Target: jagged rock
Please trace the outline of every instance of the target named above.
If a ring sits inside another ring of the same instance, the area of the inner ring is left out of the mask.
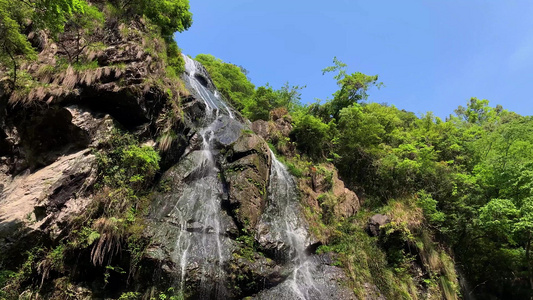
[[[182,109],[188,117],[188,119],[193,121],[194,122],[200,119],[205,115],[205,111],[206,107],[205,103],[193,97],[189,96],[182,99]]]
[[[54,106],[44,109],[15,110],[2,128],[9,133],[7,137],[12,151],[0,159],[0,249],[6,253],[11,253],[10,262],[19,262],[24,252],[20,252],[20,247],[25,248],[26,243],[36,245],[39,241],[46,242],[60,236],[72,217],[79,215],[91,201],[91,197],[86,192],[96,180],[96,158],[88,148],[97,146],[106,139],[114,124],[109,116],[92,112],[77,106],[63,107]]]
[[[2,130],[0,130],[0,157],[10,155],[12,152],[12,146],[7,139],[7,134]]]
[[[66,107],[59,107],[55,106],[45,109],[15,110],[5,124],[3,130],[0,129],[0,145],[2,141],[1,137],[5,136],[4,141],[8,145],[6,150],[2,155],[6,156],[5,163],[9,165],[11,174],[17,174],[29,167],[33,171],[53,163],[58,157],[91,147],[97,147],[101,141],[106,139],[111,129],[115,126],[110,116],[85,109],[78,106],[74,105]]]
[[[252,260],[242,257],[236,256],[230,261],[226,267],[228,271],[230,281],[235,285],[240,287],[240,297],[244,296],[254,294],[261,290],[271,288],[283,282],[291,274],[291,270],[286,266],[279,265],[274,261],[259,254],[255,254]]]
[[[270,171],[271,159],[269,150],[265,142],[256,135],[243,133],[230,149],[226,150],[225,160],[226,162],[223,166],[224,177],[228,188],[229,202],[234,208],[236,218],[240,224],[250,230],[255,227],[264,208],[267,195],[267,190]]]
[[[257,135],[261,136],[264,140],[269,140],[271,130],[272,130],[269,122],[264,120],[257,120],[252,123],[252,129]]]
[[[369,235],[374,236],[379,236],[380,234],[380,227],[388,223],[391,221],[389,217],[385,215],[379,214],[377,214],[372,216],[369,220],[367,224],[367,228],[366,228]]]
[[[347,218],[355,215],[359,210],[361,205],[359,199],[356,194],[352,191],[346,188],[343,181],[339,179],[338,174],[336,169],[333,169],[333,193],[336,198],[337,196],[337,204],[334,208],[334,215],[337,217]]]
[[[213,125],[213,136],[215,147],[224,149],[228,147],[235,143],[246,133],[246,129],[244,128],[243,124],[234,119],[225,117],[216,119]]]
[[[49,109],[34,110],[29,115],[24,111],[18,111],[15,115],[13,122],[14,128],[13,135],[17,135],[19,141],[14,145],[18,150],[18,154],[24,166],[29,167],[32,171],[54,162],[60,156],[66,153],[71,153],[86,148],[91,141],[90,134],[72,123],[73,117],[69,110],[64,108],[53,107]],[[16,171],[21,171],[19,166]],[[13,140],[17,139],[13,136]]]
[[[33,173],[28,172],[12,177],[4,175],[3,187],[0,191],[0,249],[10,254],[10,263],[19,262],[24,251],[19,250],[27,244],[35,244],[41,240],[59,236],[69,219],[80,214],[91,201],[85,194],[85,190],[95,181],[95,157],[87,149],[73,154],[59,158],[56,162]]]
[[[353,216],[359,211],[360,207],[359,199],[355,193],[345,188],[341,195],[337,196],[338,202],[334,209],[334,215],[339,217],[346,218]]]
[[[113,119],[109,115],[105,114],[98,113],[84,109],[76,105],[75,105],[65,107],[71,113],[72,117],[71,123],[86,132],[86,133],[90,138],[91,141],[87,147],[98,147],[100,143],[106,140],[115,126]]]
[[[315,167],[312,171],[311,176],[311,182],[314,192],[321,194],[321,193],[325,193],[333,189],[333,185],[334,181],[333,176],[333,169],[330,165],[321,172],[318,172]],[[341,185],[344,187],[344,184]]]
[[[271,112],[271,121],[258,120],[253,122],[251,127],[253,131],[264,139],[273,143],[279,152],[287,156],[293,156],[295,149],[294,144],[286,141],[293,128],[290,117],[285,109],[276,109]]]
[[[65,278],[60,278],[54,281],[54,286],[55,288],[51,295],[49,299],[61,299],[84,300],[94,299],[96,298],[91,289],[85,286],[77,285],[71,283],[67,277],[63,277]],[[32,295],[30,292],[27,298],[31,299]],[[20,296],[26,299],[23,295]]]
[[[365,283],[364,286],[365,291],[365,295],[364,300],[387,300],[381,293],[378,288],[374,285],[369,283]]]
[[[289,114],[287,110],[287,109],[282,107],[271,111],[270,116],[271,120],[274,121],[276,130],[284,137],[288,137],[293,128],[292,123],[292,119]]]
[[[177,137],[162,157],[162,174],[155,193],[145,198],[151,198],[150,211],[143,223],[146,227],[140,239],[151,241],[141,260],[139,274],[132,273],[136,289],[143,291],[156,287],[166,288],[181,282],[192,298],[229,298],[257,293],[267,297],[285,289],[296,267],[293,262],[294,250],[298,248],[300,256],[312,244],[316,244],[303,217],[292,233],[306,238],[295,247],[278,236],[284,226],[278,226],[276,236],[265,233],[259,239],[255,234],[266,204],[272,160],[268,146],[263,139],[252,133],[237,112],[234,119],[228,109],[223,107],[211,115],[206,115],[210,110],[199,97],[180,95],[182,114],[170,109],[169,92],[162,90],[159,83],[165,80],[165,62],[145,51],[142,34],[125,34],[114,20],[106,24],[106,34],[98,32],[107,48],[83,55],[98,62],[97,68],[79,71],[70,66],[61,74],[43,75],[42,68],[54,65],[58,54],[65,53],[44,34],[33,38],[40,46],[39,59],[20,67],[44,85],[23,99],[10,99],[17,105],[7,106],[7,96],[0,91],[0,266],[18,268],[24,255],[22,250],[30,249],[38,242],[46,249],[54,249],[65,235],[72,217],[83,213],[92,200],[89,188],[94,183],[96,158],[93,152],[106,143],[111,131],[118,127],[135,134],[152,145],[163,130],[171,130]],[[316,268],[316,282],[325,298],[351,299],[350,292],[339,284],[339,280],[347,280],[340,269],[331,265],[331,260],[324,259]],[[103,277],[98,265],[86,273],[68,270],[52,274],[47,283],[60,276],[76,276],[81,283],[66,289],[72,297],[99,297],[96,292],[105,290],[94,277]],[[292,129],[291,121],[286,112],[277,109],[271,116],[270,130],[264,137],[274,140],[284,141]],[[343,199],[337,213],[349,217],[355,209],[354,199],[343,186],[338,195]],[[213,92],[214,85],[204,67],[198,64],[195,79]],[[122,266],[133,260],[134,250],[124,247],[116,258]],[[233,278],[241,294],[226,285],[233,266],[245,277]],[[162,115],[171,112],[182,118],[168,128]],[[285,259],[267,258],[269,245],[285,254]],[[142,32],[145,25],[143,21],[131,21],[128,30]],[[253,259],[238,256],[245,251],[253,252]],[[86,247],[77,258],[89,256],[90,247]],[[299,208],[297,197],[291,197],[290,205]],[[52,297],[61,298],[61,294],[51,292]],[[294,148],[288,148],[281,153],[289,153]],[[79,268],[89,266],[86,260]],[[22,105],[36,104],[28,108]]]
[[[317,261],[316,269],[310,270],[307,278],[300,278],[300,284],[296,284],[292,277],[288,277],[285,281],[272,288],[264,290],[255,295],[251,299],[263,300],[278,299],[300,299],[302,298],[311,300],[332,299],[338,299],[355,300],[357,299],[349,288],[344,285],[348,279],[343,270],[337,267],[331,265],[331,258],[320,256],[315,256],[310,259]]]
[[[167,101],[167,97],[164,92],[157,88],[151,87],[146,90],[136,85],[131,85],[121,86],[114,82],[97,84],[86,87],[81,95],[78,103],[87,107],[93,111],[104,112],[109,114],[122,125],[129,129],[134,129],[137,127],[154,121],[163,108],[163,104]]]
[[[320,170],[314,169],[311,170],[311,179],[303,178],[299,180],[299,187],[302,192],[302,198],[305,203],[316,211],[322,213],[324,209],[317,199],[322,195],[331,193],[335,200],[334,206],[330,207],[335,218],[348,218],[356,214],[360,208],[360,201],[356,194],[352,191],[346,188],[343,181],[338,176],[336,168],[332,165],[327,164],[320,167]]]
[[[64,221],[68,216],[81,212],[87,203],[84,194],[85,190],[94,182],[95,158],[87,149],[73,154],[59,158],[56,162],[33,173],[27,172],[9,179],[4,184],[0,197],[0,232],[3,233],[9,223],[23,223],[28,227],[34,229],[42,229],[57,234],[61,227],[57,222]]]

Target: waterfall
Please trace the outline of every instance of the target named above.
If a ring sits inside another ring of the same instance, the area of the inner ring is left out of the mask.
[[[209,295],[199,295],[203,298],[213,298],[224,294],[224,279],[223,264],[231,254],[231,250],[223,245],[224,233],[221,227],[221,207],[223,188],[218,177],[219,171],[216,164],[213,144],[215,132],[227,118],[234,119],[233,113],[222,101],[219,96],[214,94],[201,83],[198,78],[198,68],[195,61],[184,55],[187,74],[186,79],[187,83],[204,103],[206,107],[205,125],[198,132],[202,142],[201,149],[190,155],[193,162],[199,164],[195,171],[195,178],[184,190],[172,210],[172,218],[178,222],[180,230],[176,243],[175,255],[180,265],[180,290],[184,292],[188,266],[194,265],[198,267],[203,277],[200,286],[200,291],[211,291]]]
[[[306,252],[307,247],[311,242],[311,238],[308,230],[308,226],[300,211],[300,207],[298,199],[297,187],[293,178],[289,173],[287,169],[276,157],[271,151],[272,158],[268,202],[258,228],[258,239],[260,244],[275,241],[277,242],[277,252],[293,265],[293,270],[291,276],[282,284],[282,288],[280,292],[283,299],[300,299],[304,300],[315,299],[323,299],[320,290],[317,286],[312,274],[316,271],[316,263]]]
[[[207,115],[208,118],[212,113],[214,109],[216,113],[216,117],[218,117],[219,109],[219,105],[223,107],[225,111],[231,119],[234,119],[234,115],[216,90],[212,92],[198,80],[201,78],[206,81],[208,80],[200,74],[198,74],[198,67],[196,62],[187,56],[183,55],[185,62],[185,69],[188,74],[187,79],[188,83],[194,90],[206,105]]]
[[[201,143],[183,157],[177,167],[177,183],[176,192],[166,197],[173,206],[165,216],[179,231],[171,233],[175,240],[175,248],[171,250],[173,259],[179,266],[179,288],[182,292],[190,288],[186,286],[188,276],[192,273],[201,278],[199,285],[194,287],[199,292],[198,299],[221,299],[228,298],[228,284],[225,266],[231,260],[235,242],[228,237],[230,218],[222,208],[222,203],[226,192],[220,179],[217,159],[219,154],[220,144],[229,145],[236,141],[246,126],[240,120],[236,119],[234,113],[215,89],[204,69],[201,65],[184,55],[186,73],[184,79],[191,92],[205,104],[205,117],[200,120],[196,120],[199,124],[196,133]],[[270,171],[267,202],[256,228],[256,239],[260,245],[268,244],[271,249],[273,244],[276,258],[291,270],[286,279],[278,285],[255,296],[256,299],[272,299],[273,294],[280,299],[329,299],[321,294],[322,284],[317,284],[318,263],[305,251],[312,242],[307,223],[301,213],[296,183],[283,164],[271,152],[272,160]]]

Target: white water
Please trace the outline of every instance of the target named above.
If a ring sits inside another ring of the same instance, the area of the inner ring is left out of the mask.
[[[173,218],[178,220],[180,229],[176,243],[176,254],[180,267],[180,289],[184,292],[188,266],[200,267],[202,277],[201,290],[213,290],[214,280],[223,282],[223,266],[229,250],[223,246],[220,214],[221,216],[222,187],[218,177],[218,172],[213,151],[214,133],[222,118],[219,104],[223,104],[222,100],[202,85],[195,75],[198,70],[195,62],[184,55],[186,71],[189,75],[187,79],[188,83],[204,102],[206,106],[206,126],[200,129],[198,133],[202,140],[201,149],[195,154],[191,154],[191,161],[201,164],[196,168],[195,178],[191,183],[182,193],[173,210]],[[223,105],[224,112],[233,120],[233,114],[227,106]],[[212,296],[203,295],[207,298]]]
[[[268,204],[263,215],[262,223],[269,227],[268,229],[269,235],[268,239],[278,241],[278,250],[284,251],[288,251],[287,256],[294,266],[291,276],[283,284],[288,286],[284,293],[284,299],[300,299],[304,300],[315,299],[323,299],[319,287],[318,289],[313,278],[313,274],[316,270],[316,266],[309,256],[306,252],[306,248],[309,244],[310,238],[308,231],[306,227],[307,223],[301,216],[296,184],[286,168],[271,151],[272,161],[270,179]]]
[[[191,86],[198,94],[203,101],[206,105],[208,114],[211,114],[212,110],[216,110],[216,115],[218,118],[219,104],[223,107],[225,111],[231,119],[234,119],[234,115],[224,101],[217,91],[213,93],[199,82],[195,75],[198,73],[198,68],[196,62],[187,56],[184,55],[185,65],[186,72],[189,74],[188,79]]]
[[[201,162],[194,180],[189,187],[184,190],[173,211],[177,220],[180,220],[180,231],[174,252],[178,258],[181,275],[180,288],[184,291],[188,267],[194,265],[201,269],[202,274],[209,274],[210,278],[204,278],[201,284],[203,289],[208,290],[213,288],[213,276],[223,282],[220,277],[224,276],[223,265],[227,259],[230,249],[223,243],[220,217],[222,186],[217,177],[218,171],[214,155],[214,143],[216,130],[225,124],[226,118],[234,119],[234,114],[216,90],[212,92],[196,78],[202,74],[196,62],[184,55],[186,71],[188,75],[185,79],[195,94],[202,99],[206,106],[205,126],[198,133],[202,139],[201,150],[196,152],[197,158],[190,158],[194,162]],[[258,226],[258,241],[277,242],[277,250],[291,266],[293,272],[280,286],[282,299],[299,299],[303,300],[320,299],[327,299],[321,294],[312,275],[316,272],[316,263],[305,253],[310,240],[306,222],[301,215],[296,184],[284,165],[271,152],[272,158],[268,201]],[[200,295],[201,299],[213,298],[216,292],[209,295]],[[267,232],[263,237],[260,232]]]

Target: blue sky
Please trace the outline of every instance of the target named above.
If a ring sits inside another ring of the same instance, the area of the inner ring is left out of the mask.
[[[369,101],[392,104],[400,108],[420,114],[430,110],[444,118],[460,105],[465,105],[471,96],[489,100],[492,106],[499,104],[522,115],[533,115],[533,103],[530,99],[533,82],[533,1],[495,0],[426,0],[384,1],[332,0],[328,1],[278,0],[263,1],[253,0],[190,0],[194,23],[187,32],[176,34],[176,40],[184,53],[194,56],[200,53],[209,53],[228,62],[244,66],[249,72],[249,77],[256,86],[268,83],[277,88],[287,81],[292,85],[307,85],[302,92],[302,102],[309,103],[330,97],[337,87],[332,75],[322,75],[321,69],[331,65],[334,56],[347,64],[349,73],[357,71],[370,75],[378,74],[385,87],[370,91]]]

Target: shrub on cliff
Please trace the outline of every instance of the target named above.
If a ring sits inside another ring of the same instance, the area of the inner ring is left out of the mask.
[[[172,35],[176,32],[182,32],[188,29],[192,24],[192,14],[189,10],[189,0],[134,0],[132,1],[123,1],[123,5],[127,5],[133,8],[137,15],[144,15],[161,28],[161,32],[164,38],[172,40]]]

